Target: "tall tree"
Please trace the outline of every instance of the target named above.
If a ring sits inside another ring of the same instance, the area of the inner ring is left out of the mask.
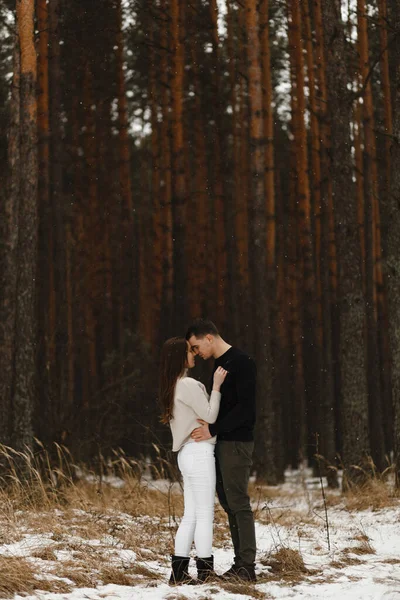
[[[132,279],[134,258],[132,250],[134,230],[133,225],[133,204],[131,174],[131,161],[130,140],[128,132],[129,125],[128,120],[124,65],[124,44],[122,26],[123,22],[122,5],[121,0],[116,0],[116,44],[115,48],[116,56],[117,83],[118,120],[119,160],[119,195],[121,210],[121,223],[123,231],[121,243],[121,262],[118,267],[120,276],[119,283],[123,291],[122,300],[119,296],[120,291],[116,291],[119,298],[119,321],[117,334],[120,344],[122,343],[124,329],[132,329],[133,323],[131,296],[133,289],[133,283]]]
[[[274,429],[274,409],[271,360],[270,308],[267,304],[268,295],[267,260],[267,218],[264,191],[264,160],[265,152],[263,136],[262,97],[262,76],[260,60],[260,47],[258,17],[255,0],[247,0],[245,6],[245,23],[247,38],[247,56],[248,66],[247,70],[249,90],[250,166],[251,164],[251,193],[249,205],[249,217],[251,237],[254,245],[251,257],[252,295],[255,300],[254,322],[256,338],[255,343],[258,378],[259,415],[258,420],[258,468],[257,473],[260,480],[265,480],[274,485],[280,478],[275,460]]]
[[[174,321],[177,325],[186,320],[187,308],[187,275],[185,234],[186,212],[186,203],[187,197],[185,179],[184,145],[183,126],[183,97],[184,75],[184,47],[182,41],[184,34],[184,22],[182,17],[183,7],[182,0],[170,0],[171,26],[171,39],[172,61],[171,90],[172,167],[173,176],[172,187],[172,200],[174,243],[173,247],[174,255]]]
[[[169,60],[171,45],[171,41],[168,34],[170,22],[169,5],[167,0],[160,0],[160,26],[161,30],[160,35],[161,54],[160,67],[160,85],[161,89],[160,96],[161,121],[160,132],[160,157],[161,198],[160,202],[161,218],[163,225],[162,247],[163,257],[162,268],[163,280],[162,301],[165,308],[164,318],[161,324],[162,338],[168,337],[171,332],[173,297],[174,267],[173,254],[173,239],[172,194],[172,180],[171,115],[169,109],[171,102],[171,72]]]
[[[366,298],[368,369],[369,411],[371,444],[372,456],[379,469],[383,469],[384,453],[381,388],[380,383],[380,359],[378,351],[378,338],[377,321],[378,315],[377,292],[377,284],[381,269],[380,258],[377,262],[377,250],[380,246],[378,235],[380,239],[379,216],[378,189],[378,178],[376,156],[376,142],[374,130],[374,116],[371,79],[367,80],[369,73],[369,49],[365,0],[357,0],[358,36],[358,44],[360,63],[360,73],[364,88],[362,110],[364,141],[363,150],[364,186],[366,225],[365,230],[366,280]]]
[[[328,112],[331,125],[331,158],[330,167],[334,206],[336,239],[338,251],[339,275],[338,305],[339,315],[340,372],[342,393],[341,402],[341,412],[343,443],[342,458],[345,469],[345,481],[359,481],[361,472],[352,466],[362,464],[369,449],[368,406],[368,394],[364,348],[365,330],[365,304],[362,285],[361,262],[361,252],[358,239],[357,209],[353,183],[350,131],[350,113],[351,105],[348,88],[348,76],[346,68],[345,38],[339,3],[335,0],[321,0],[326,58],[328,101]]]
[[[48,310],[39,312],[45,320],[41,323],[41,329],[44,334],[44,341],[45,373],[54,375],[55,355],[56,311],[54,265],[54,231],[50,198],[50,151],[49,136],[50,130],[49,103],[49,7],[45,0],[38,0],[37,5],[37,14],[39,34],[38,55],[38,119],[39,181],[38,185],[40,218],[39,223],[39,256],[38,275],[43,275],[42,279],[37,290],[45,291],[46,297],[40,298]]]
[[[232,276],[235,281],[235,285],[231,287],[233,298],[233,327],[238,343],[243,343],[246,337],[245,326],[250,317],[249,312],[249,238],[248,215],[249,178],[248,157],[248,97],[246,81],[242,75],[245,71],[245,60],[243,26],[243,10],[240,6],[236,12],[233,1],[229,0],[227,4],[228,13],[227,21],[229,68],[230,94],[230,101],[233,115],[232,122],[233,152],[232,163],[234,171],[233,190],[233,227],[235,242],[232,253],[234,269]],[[235,55],[236,44],[238,49]]]
[[[394,450],[396,481],[398,488],[400,484],[400,263],[398,250],[400,246],[400,213],[398,203],[400,195],[400,170],[395,168],[391,170],[390,192],[386,206],[385,220],[387,224],[386,263],[386,275],[388,290],[390,329],[390,341],[392,360],[392,383],[393,403],[395,419],[394,432]],[[391,145],[391,154],[392,164],[400,164],[400,36],[396,35],[392,49],[394,60],[395,68],[393,85],[394,95],[393,110],[394,114],[393,129],[393,135]],[[395,32],[400,31],[400,4],[395,0],[391,0],[389,5],[391,24]]]
[[[20,52],[18,35],[16,31],[14,38],[13,63],[13,74],[11,91],[10,114],[10,122],[8,134],[8,183],[6,193],[2,199],[0,229],[1,233],[0,312],[0,366],[2,374],[0,381],[0,436],[3,444],[11,443],[12,425],[12,414],[11,410],[13,394],[15,339],[16,307],[18,262],[18,237],[21,159],[20,150]]]
[[[315,39],[314,58],[316,66],[317,91],[315,100],[320,142],[315,140],[313,144],[320,150],[319,166],[316,158],[316,174],[314,188],[321,187],[314,200],[315,206],[320,202],[320,232],[321,238],[320,251],[315,258],[320,264],[319,274],[321,295],[321,309],[323,372],[321,394],[320,436],[319,451],[330,465],[334,464],[336,447],[335,442],[335,431],[337,426],[335,410],[335,397],[333,363],[332,316],[332,294],[330,272],[330,246],[334,246],[334,240],[329,239],[335,234],[330,231],[332,207],[332,185],[329,170],[329,142],[330,134],[327,119],[327,96],[326,73],[321,4],[321,0],[314,0]],[[337,485],[336,471],[331,469],[327,472],[329,484],[333,486]],[[316,218],[319,209],[315,208]]]
[[[36,337],[37,333],[35,309],[36,287],[35,282],[37,255],[37,195],[38,173],[37,138],[37,107],[36,92],[37,64],[34,37],[34,0],[17,0],[17,28],[20,47],[20,149],[21,165],[25,166],[21,173],[18,227],[18,257],[17,266],[18,270],[16,306],[14,374],[13,391],[13,444],[18,450],[32,444],[32,414],[35,397],[36,353]]]
[[[301,16],[300,5],[297,0],[292,0],[290,4],[290,21],[289,25],[292,42],[292,48],[291,59],[293,64],[295,77],[295,86],[291,92],[296,95],[295,111],[296,132],[294,138],[298,180],[297,186],[298,198],[298,219],[300,248],[303,270],[304,350],[305,354],[304,373],[307,392],[307,411],[308,419],[309,447],[313,444],[318,426],[317,416],[319,411],[318,403],[321,385],[321,349],[318,345],[317,328],[316,277],[315,277],[311,219],[311,201],[308,168],[308,148],[305,115],[304,66],[301,33]]]
[[[212,54],[212,65],[213,113],[214,128],[213,141],[213,170],[214,222],[216,261],[216,314],[222,330],[227,317],[227,271],[226,227],[224,205],[224,178],[222,158],[223,149],[223,124],[222,120],[223,110],[219,32],[218,27],[218,7],[217,0],[209,0],[209,6]]]
[[[61,5],[60,0],[55,0],[46,4],[49,15],[49,88],[50,92],[49,105],[50,112],[49,116],[50,134],[49,138],[50,154],[50,213],[54,244],[54,284],[55,290],[54,299],[51,295],[49,301],[56,301],[56,309],[52,309],[55,314],[55,355],[56,364],[54,370],[54,391],[57,401],[53,403],[56,420],[68,410],[65,400],[64,393],[66,387],[66,371],[64,364],[66,346],[63,342],[66,338],[67,325],[65,280],[66,276],[66,261],[65,248],[66,244],[65,223],[69,216],[63,194],[63,160],[64,146],[63,142],[62,105],[63,81],[61,62]],[[73,352],[71,345],[69,350]]]

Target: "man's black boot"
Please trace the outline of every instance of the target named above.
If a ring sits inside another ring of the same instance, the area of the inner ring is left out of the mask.
[[[180,585],[182,584],[195,585],[196,581],[192,578],[190,576],[188,572],[189,557],[183,557],[172,555],[171,558],[171,564],[172,570],[171,575],[169,581],[169,585]]]
[[[211,581],[215,579],[214,564],[214,558],[215,557],[211,556],[207,558],[196,558],[197,573],[198,573],[197,577],[197,581],[204,583],[208,581]]]
[[[238,580],[252,582],[256,582],[256,577],[254,565],[234,564],[228,571],[221,575],[221,579],[228,580]]]

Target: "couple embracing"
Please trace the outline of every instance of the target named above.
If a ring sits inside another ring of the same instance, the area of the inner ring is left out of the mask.
[[[255,564],[256,545],[254,521],[248,494],[248,487],[254,443],[256,368],[254,361],[243,352],[225,342],[212,322],[199,318],[189,328],[185,338],[173,338],[164,343],[161,358],[160,400],[163,410],[163,422],[170,425],[173,441],[173,451],[178,453],[178,465],[183,478],[184,496],[184,514],[176,535],[170,584],[191,584],[210,581],[215,577],[212,547],[215,490],[221,505],[228,516],[235,557],[233,566],[220,577],[226,580],[236,578],[247,581],[256,581]],[[210,398],[201,383],[187,375],[195,363],[195,354],[206,360],[213,356],[215,360],[212,391]],[[189,557],[193,541],[196,549],[197,580],[193,580],[188,573]]]

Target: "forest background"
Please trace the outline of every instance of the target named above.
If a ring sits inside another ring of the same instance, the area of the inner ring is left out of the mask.
[[[284,468],[306,459],[319,464],[333,486],[337,469],[344,468],[344,481],[361,482],[369,470],[400,469],[400,9],[397,0],[242,0],[48,0],[2,0],[0,7],[0,168],[2,172],[0,238],[0,441],[18,451],[37,447],[36,438],[49,448],[55,442],[69,448],[76,459],[95,465],[120,448],[130,456],[164,459],[170,445],[169,430],[160,424],[157,400],[157,370],[161,343],[171,335],[183,335],[192,317],[208,316],[217,324],[224,339],[253,355],[258,365],[258,421],[255,462],[258,478],[272,484],[283,481]],[[211,365],[199,364],[194,375],[208,384]]]

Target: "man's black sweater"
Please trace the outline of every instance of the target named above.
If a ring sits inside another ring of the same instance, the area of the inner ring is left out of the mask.
[[[221,388],[221,398],[220,409],[217,421],[213,424],[209,425],[209,429],[212,436],[217,435],[219,440],[240,441],[252,441],[254,437],[254,428],[256,412],[256,366],[254,360],[237,348],[231,347],[221,356],[215,360],[214,372],[220,366],[229,372]]]

